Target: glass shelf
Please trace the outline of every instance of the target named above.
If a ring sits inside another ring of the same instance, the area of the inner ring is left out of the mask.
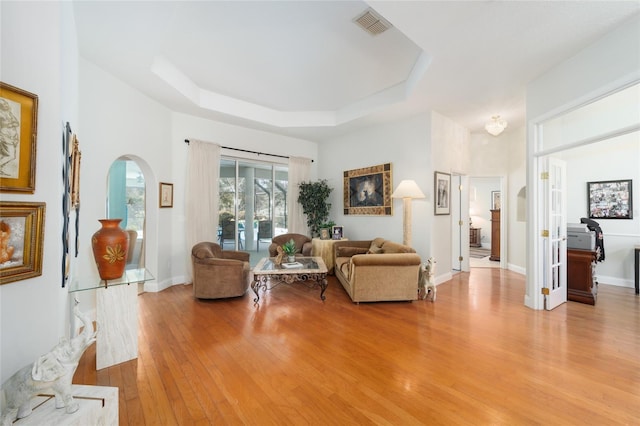
[[[136,283],[141,283],[155,279],[151,273],[146,268],[141,268],[139,269],[134,269],[126,270],[121,278],[110,280],[101,280],[97,282],[80,282],[78,279],[69,284],[69,293],[70,293],[101,288],[107,288],[113,286]]]

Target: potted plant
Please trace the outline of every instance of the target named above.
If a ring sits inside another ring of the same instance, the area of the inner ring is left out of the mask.
[[[285,254],[288,258],[288,262],[291,263],[295,262],[296,245],[293,239],[292,239],[282,244],[282,249]]]
[[[333,189],[328,185],[327,180],[322,179],[315,182],[301,182],[299,185],[299,191],[298,202],[300,203],[307,218],[307,223],[312,237],[320,235],[320,226],[328,220],[331,204],[327,202],[330,194]]]

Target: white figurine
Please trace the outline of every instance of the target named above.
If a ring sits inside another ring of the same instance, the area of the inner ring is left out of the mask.
[[[434,258],[430,257],[422,266],[421,264],[419,279],[419,299],[426,299],[430,292],[430,298],[433,303],[436,299],[436,286],[434,281],[435,267],[436,262]]]
[[[52,391],[55,396],[56,409],[65,407],[66,413],[75,413],[79,408],[79,404],[73,400],[71,389],[72,379],[81,357],[84,352],[97,338],[90,318],[80,312],[76,303],[73,313],[84,323],[84,331],[70,340],[64,338],[48,353],[40,357],[33,363],[19,370],[2,385],[5,403],[3,407],[0,422],[1,426],[11,426],[16,419],[23,418],[31,414],[31,399],[38,394]]]

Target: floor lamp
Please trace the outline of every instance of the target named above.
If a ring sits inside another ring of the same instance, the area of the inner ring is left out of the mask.
[[[425,198],[425,196],[420,189],[414,180],[402,180],[391,196],[394,198],[403,198],[403,244],[411,247],[411,226],[412,222],[411,203],[411,199]]]

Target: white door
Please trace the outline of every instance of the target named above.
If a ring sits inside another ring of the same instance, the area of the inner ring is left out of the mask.
[[[566,232],[566,162],[553,158],[548,158],[540,162],[545,166],[541,174],[543,197],[541,216],[540,235],[542,239],[542,271],[543,282],[544,306],[546,310],[550,310],[567,301],[566,247],[567,243]]]

